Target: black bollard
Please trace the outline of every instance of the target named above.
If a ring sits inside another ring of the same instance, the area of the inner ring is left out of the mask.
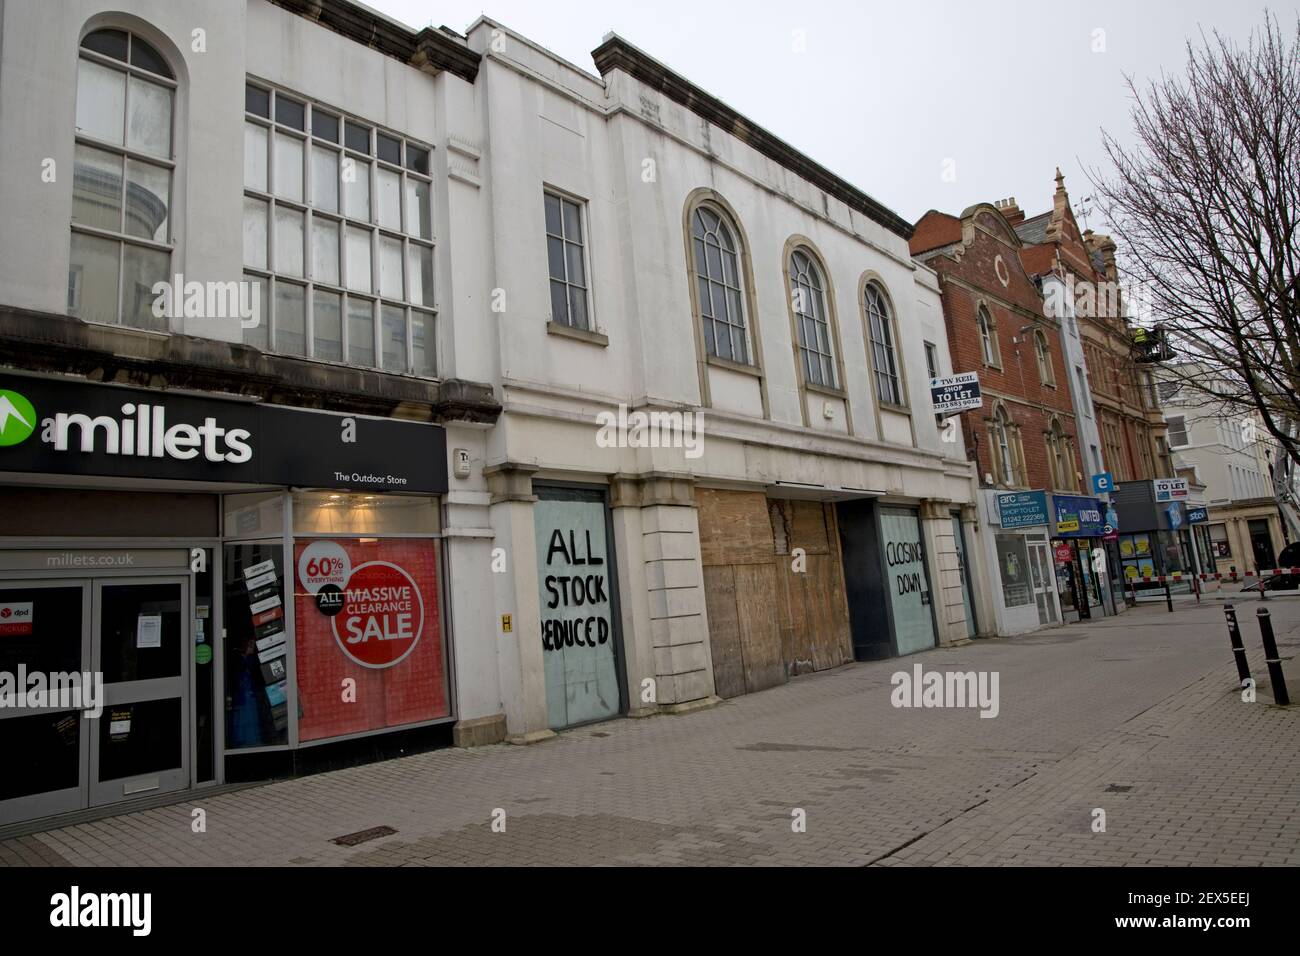
[[[1260,608],[1257,612],[1266,659],[1275,703],[1282,705],[1289,705],[1289,697],[1268,610]]]
[[[1242,685],[1251,678],[1245,650],[1235,610],[1232,604],[1226,604],[1224,610],[1228,625],[1230,641],[1232,646],[1236,665]]]

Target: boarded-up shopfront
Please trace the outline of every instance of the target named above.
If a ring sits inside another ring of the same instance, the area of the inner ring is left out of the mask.
[[[793,675],[830,668],[852,660],[848,615],[833,506],[821,502],[771,499],[761,493],[697,489],[701,548],[716,694],[728,698],[778,685]]]

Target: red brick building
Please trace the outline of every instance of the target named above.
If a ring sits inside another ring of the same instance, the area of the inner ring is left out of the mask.
[[[1023,241],[998,208],[979,203],[957,217],[932,210],[920,218],[910,245],[912,254],[938,272],[953,372],[978,372],[984,399],[983,408],[962,413],[961,420],[968,453],[977,460],[981,485],[991,489],[1041,489],[1051,492],[1076,493],[1083,485],[1067,368],[1061,355],[1059,323],[1045,314],[1042,295],[1022,261]]]
[[[1070,280],[1075,293],[1075,304],[1101,441],[1100,458],[1118,481],[1141,480],[1173,476],[1166,440],[1166,427],[1156,399],[1150,368],[1136,363],[1133,342],[1134,327],[1126,318],[1119,283],[1115,243],[1107,236],[1080,231],[1059,168],[1052,210],[1027,219],[1014,202],[1001,209],[1023,243],[1022,259],[1029,274],[1037,278],[1053,272]]]

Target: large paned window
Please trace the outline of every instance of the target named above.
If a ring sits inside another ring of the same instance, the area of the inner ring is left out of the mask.
[[[547,191],[544,195],[545,223],[549,271],[552,322],[584,330],[590,330],[587,269],[586,263],[582,205],[575,200]]]
[[[996,409],[990,425],[991,453],[995,482],[1007,486],[1017,485],[1019,481],[1016,447],[1017,436],[1016,427],[1003,406],[999,405]]]
[[[263,284],[262,324],[245,332],[246,343],[269,351],[426,377],[436,376],[433,252],[429,148],[305,99],[251,83],[246,86],[244,170],[244,278]]]
[[[791,254],[789,264],[790,285],[800,358],[806,383],[827,388],[836,388],[835,358],[825,292],[825,284],[820,271],[811,255],[805,249],[796,249]]]
[[[865,286],[864,301],[871,347],[872,365],[876,382],[877,399],[883,404],[901,406],[905,404],[900,378],[898,357],[894,337],[892,318],[888,303],[881,289],[875,283],[869,283]]]
[[[70,261],[67,292],[67,313],[91,321],[166,332],[167,317],[154,315],[155,283],[170,280],[173,243],[172,199],[176,171],[173,128],[177,85],[173,71],[155,48],[130,31],[105,29],[89,33],[82,42],[78,61]]]
[[[1046,437],[1049,464],[1051,468],[1054,488],[1065,491],[1075,490],[1076,486],[1071,445],[1059,421],[1053,420]]]
[[[718,209],[709,205],[700,205],[691,214],[692,250],[700,313],[706,353],[711,356],[744,364],[752,364],[745,311],[740,249],[734,227]]]

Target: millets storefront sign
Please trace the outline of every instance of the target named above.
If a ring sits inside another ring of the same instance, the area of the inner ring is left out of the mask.
[[[0,472],[213,481],[286,486],[398,491],[439,495],[447,490],[445,436],[440,426],[176,394],[150,390],[60,380],[0,376]]]

